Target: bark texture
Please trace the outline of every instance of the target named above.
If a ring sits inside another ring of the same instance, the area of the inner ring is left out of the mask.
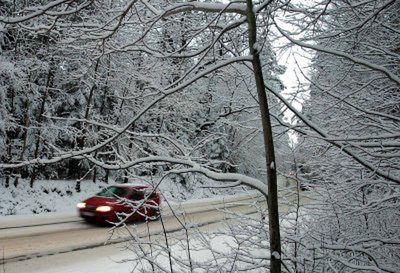
[[[249,47],[252,57],[253,55],[252,65],[255,78],[263,130],[263,134],[266,158],[268,194],[267,200],[268,204],[269,229],[270,237],[270,249],[271,255],[270,272],[275,273],[281,273],[281,245],[278,206],[277,181],[275,155],[271,123],[269,114],[269,110],[261,63],[259,53],[259,49],[255,46],[257,42],[257,37],[256,18],[254,13],[252,0],[247,0],[247,17],[249,32]]]

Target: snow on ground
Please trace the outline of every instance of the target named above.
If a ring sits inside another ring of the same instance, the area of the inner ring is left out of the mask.
[[[72,180],[41,180],[35,181],[33,188],[29,188],[29,181],[25,180],[20,180],[16,188],[12,183],[7,189],[0,179],[0,216],[5,215],[38,214],[52,212],[75,212],[77,203],[95,194],[105,187],[115,184],[117,182],[113,181],[107,183],[100,181],[94,183],[88,180],[81,182],[81,192],[76,192],[76,181]],[[212,197],[218,198],[222,195],[228,195],[238,193],[243,193],[243,188],[224,190],[224,191],[200,187],[206,183],[210,183],[210,181],[199,180],[199,185],[192,184],[186,185],[166,179],[159,186],[160,191],[167,200],[174,202]],[[137,184],[156,184],[158,179],[144,178],[141,180],[137,179],[129,182]]]
[[[21,180],[16,188],[12,184],[8,189],[2,184],[0,184],[0,200],[3,200],[0,204],[0,215],[31,214],[36,214],[48,212],[66,212],[75,211],[76,203],[99,191],[107,185],[101,181],[95,184],[89,181],[83,181],[81,184],[81,192],[76,192],[75,188],[76,182],[68,180],[52,180],[36,181],[33,188],[29,188],[29,181]]]
[[[232,235],[228,235],[228,229],[224,228],[220,228],[218,232],[213,233],[201,231],[191,235],[189,240],[190,260],[188,253],[188,242],[184,236],[183,232],[174,234],[174,238],[169,238],[170,248],[173,256],[172,269],[170,271],[170,262],[167,253],[162,247],[164,243],[163,237],[159,236],[155,241],[162,246],[157,248],[156,244],[152,244],[154,254],[149,260],[154,262],[155,272],[168,272],[172,271],[177,272],[237,272],[241,269],[246,268],[247,264],[239,261],[244,253],[250,256],[258,257],[262,256],[267,257],[269,252],[265,249],[253,249],[251,254],[247,248],[238,247],[237,240]],[[117,263],[125,264],[125,270],[129,268],[133,272],[153,272],[151,265],[142,258],[144,252],[136,250],[130,252],[129,258],[122,258],[115,255],[113,260]],[[246,270],[246,272],[258,273],[259,272],[265,272],[265,268],[250,270]],[[149,250],[149,247],[144,247],[145,252]],[[255,267],[259,260],[255,259]],[[191,268],[190,263],[192,264],[192,270]]]
[[[90,273],[94,272],[99,273],[106,273],[153,272],[150,263],[143,257],[143,253],[139,249],[147,251],[147,257],[155,263],[155,272],[163,272],[162,268],[169,272],[170,265],[165,246],[164,236],[160,235],[150,237],[153,243],[153,255],[149,255],[149,247],[143,239],[140,249],[137,243],[129,242],[116,245],[108,245],[103,247],[59,254],[15,263],[6,264],[4,270],[8,273],[13,273],[22,272],[22,269],[30,268],[30,273],[77,273]],[[234,262],[234,266],[232,269],[232,264],[235,254],[231,250],[237,250],[237,245],[235,240],[232,236],[221,234],[227,230],[219,224],[212,232],[197,231],[191,236],[190,243],[190,255],[194,272],[198,273],[207,272],[237,272],[237,268],[245,265],[237,261]],[[174,272],[190,272],[190,267],[188,261],[187,243],[183,231],[168,235],[171,252],[176,259],[172,264]],[[268,255],[268,251],[264,250],[259,250],[252,253],[258,256],[264,256]],[[265,268],[245,271],[254,273],[265,272]],[[214,232],[218,229],[218,234]]]

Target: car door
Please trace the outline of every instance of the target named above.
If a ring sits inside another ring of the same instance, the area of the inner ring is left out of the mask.
[[[147,189],[145,192],[144,198],[146,199],[146,204],[148,209],[147,211],[147,215],[152,216],[158,214],[159,210],[158,205],[159,207],[160,201],[160,197],[158,193],[155,190],[151,189]]]
[[[141,205],[143,201],[143,192],[137,190],[133,190],[129,198],[128,198],[130,202],[129,206],[128,204],[130,213],[137,211],[135,212],[137,213],[132,214],[130,218],[130,220],[136,220],[141,219],[143,218],[142,214],[144,213],[143,205]]]

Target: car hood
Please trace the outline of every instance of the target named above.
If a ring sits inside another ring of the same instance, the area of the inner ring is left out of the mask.
[[[89,205],[98,206],[110,205],[114,205],[119,201],[115,198],[111,198],[96,196],[90,198],[85,200],[84,202]]]

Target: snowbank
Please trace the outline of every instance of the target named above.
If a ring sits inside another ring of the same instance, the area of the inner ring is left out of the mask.
[[[41,180],[35,181],[33,188],[29,188],[29,181],[25,180],[20,180],[16,188],[12,183],[7,189],[0,179],[0,215],[15,215],[38,214],[52,212],[75,212],[77,203],[99,192],[101,188],[118,183],[114,181],[107,183],[99,181],[95,183],[88,180],[81,182],[81,192],[76,192],[76,181],[72,180]],[[243,188],[229,189],[220,190],[201,187],[203,185],[210,182],[205,180],[198,180],[198,185],[193,180],[189,186],[172,180],[165,180],[160,184],[159,188],[164,198],[172,202],[177,202],[212,197],[219,197],[222,195],[229,195],[237,193],[243,193]],[[154,178],[145,178],[131,181],[129,183],[142,184],[155,184],[158,180]]]

